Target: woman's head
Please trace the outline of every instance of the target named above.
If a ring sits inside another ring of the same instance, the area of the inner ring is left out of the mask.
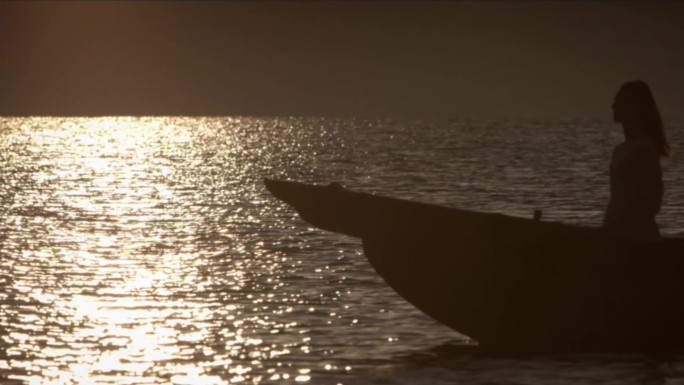
[[[613,117],[615,121],[638,130],[649,136],[653,140],[662,156],[669,156],[669,146],[666,139],[662,119],[649,86],[644,81],[638,80],[623,83],[616,95],[613,107]]]

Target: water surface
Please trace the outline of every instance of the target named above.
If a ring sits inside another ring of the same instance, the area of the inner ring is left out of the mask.
[[[313,229],[265,191],[261,180],[266,177],[321,183],[337,180],[353,189],[453,206],[524,216],[543,209],[544,219],[597,226],[608,197],[607,166],[612,148],[620,139],[620,130],[608,121],[580,120],[526,121],[505,120],[399,121],[377,119],[257,118],[0,118],[0,383],[83,384],[372,383],[564,384],[587,383],[684,383],[684,360],[680,357],[612,356],[600,355],[533,357],[523,360],[480,358],[460,353],[467,338],[429,319],[391,291],[366,262],[357,239]],[[684,234],[684,171],[675,154],[682,146],[681,125],[670,126],[675,158],[666,165],[667,196],[660,222],[665,235]]]

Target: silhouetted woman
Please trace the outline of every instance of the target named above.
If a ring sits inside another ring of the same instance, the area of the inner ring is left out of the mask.
[[[655,220],[661,206],[663,191],[662,173],[660,159],[669,156],[669,146],[667,142],[661,117],[649,86],[643,81],[637,80],[623,84],[617,93],[613,105],[614,121],[621,123],[624,131],[625,141],[617,145],[613,152],[610,165],[610,200],[603,221],[604,228],[613,233],[628,237],[632,240],[643,240],[650,241],[660,239],[659,230]]]

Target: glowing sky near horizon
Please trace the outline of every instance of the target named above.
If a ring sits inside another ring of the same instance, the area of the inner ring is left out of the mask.
[[[0,115],[406,115],[430,117],[483,116],[557,117],[566,116],[609,117],[613,94],[623,81],[640,78],[650,83],[665,117],[684,117],[684,49],[684,4],[671,2],[331,2],[7,2],[0,5]]]

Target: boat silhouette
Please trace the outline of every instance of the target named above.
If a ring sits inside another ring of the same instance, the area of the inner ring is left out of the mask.
[[[515,354],[561,352],[616,352],[671,353],[684,351],[684,239],[666,238],[659,242],[635,242],[609,234],[599,228],[577,226],[492,213],[484,213],[350,191],[335,183],[324,186],[266,179],[264,184],[274,196],[294,207],[304,220],[319,228],[361,238],[365,255],[378,274],[401,296],[434,319],[476,340],[481,350],[492,353]]]

